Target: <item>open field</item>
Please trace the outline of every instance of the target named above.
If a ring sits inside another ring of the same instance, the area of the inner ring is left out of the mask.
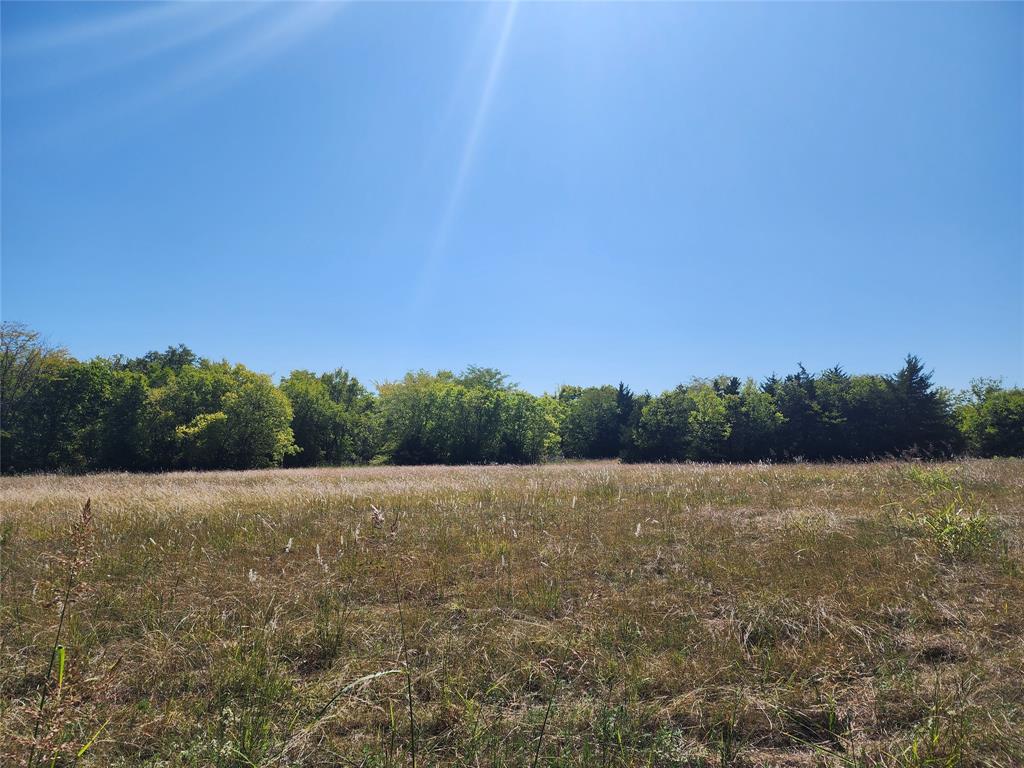
[[[0,623],[0,745],[3,765],[69,765],[91,765],[134,766],[367,765],[478,765],[611,766],[1022,765],[1024,749],[1024,460],[957,463],[748,466],[573,464],[521,467],[366,468],[196,474],[7,477],[0,480],[3,546]],[[46,678],[63,605],[66,609],[53,669]],[[91,499],[91,522],[78,510]]]

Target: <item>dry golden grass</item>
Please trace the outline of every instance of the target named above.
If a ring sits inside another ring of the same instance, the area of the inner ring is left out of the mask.
[[[119,766],[398,765],[416,764],[586,766],[1023,765],[1024,753],[1024,462],[1007,460],[927,465],[895,463],[769,466],[566,464],[531,467],[394,468],[157,475],[38,476],[0,479],[3,549],[0,565],[0,764]],[[47,675],[66,591],[63,680]],[[86,498],[93,500],[91,526],[79,514]]]

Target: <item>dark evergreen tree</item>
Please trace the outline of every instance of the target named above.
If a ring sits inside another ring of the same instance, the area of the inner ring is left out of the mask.
[[[649,392],[639,395],[634,395],[630,414],[623,426],[620,436],[620,444],[619,457],[625,462],[637,462],[643,460],[643,452],[637,440],[640,421],[644,410],[653,399]]]
[[[918,452],[928,456],[949,454],[955,446],[956,440],[949,399],[932,385],[932,372],[926,372],[922,360],[908,353],[903,367],[888,380],[895,398],[895,411],[892,416],[895,427],[895,450]]]
[[[895,409],[895,396],[886,378],[878,375],[857,375],[849,378],[844,414],[847,452],[843,455],[847,458],[879,458],[894,455],[896,443],[893,416]]]
[[[774,384],[772,393],[777,407],[784,419],[779,431],[780,440],[778,445],[780,457],[791,459],[797,458],[816,459],[822,458],[824,453],[824,439],[820,409],[816,397],[816,380],[801,363],[797,372],[786,376],[782,381]]]
[[[628,434],[629,427],[633,418],[633,413],[637,405],[637,398],[629,387],[620,381],[616,396],[617,424],[616,423],[617,438],[615,451],[611,456],[616,456],[620,454]]]
[[[724,396],[739,395],[741,386],[739,378],[732,376],[727,376],[723,375],[715,378],[712,382],[712,386],[717,393]]]
[[[816,380],[815,391],[820,442],[816,449],[817,453],[816,458],[831,459],[852,456],[851,434],[848,428],[847,416],[850,382],[850,376],[837,364],[823,372]]]
[[[626,394],[621,384],[619,390],[610,386],[586,388],[576,397],[568,401],[566,414],[561,426],[561,444],[564,455],[569,458],[610,458],[618,455],[620,448],[620,438],[623,421],[621,408]]]

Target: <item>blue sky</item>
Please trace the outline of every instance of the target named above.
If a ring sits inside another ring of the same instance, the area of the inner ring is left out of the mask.
[[[409,369],[494,365],[532,391],[624,380],[638,390],[660,391],[696,375],[763,375],[842,364],[853,372],[891,372],[909,351],[922,356],[943,385],[961,386],[980,374],[1024,384],[1024,10],[1020,4],[264,4],[4,3],[2,7],[2,317],[28,322],[79,357],[148,351],[184,341],[202,355],[239,361],[272,374],[344,366],[367,382],[397,377]]]

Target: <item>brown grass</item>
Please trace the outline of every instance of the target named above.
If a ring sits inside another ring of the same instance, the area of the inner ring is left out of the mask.
[[[417,765],[590,766],[1023,765],[1024,751],[1024,462],[1006,460],[927,465],[895,463],[769,466],[566,464],[531,467],[394,468],[157,475],[38,476],[0,479],[3,548],[0,572],[0,765],[49,764],[118,766],[407,765],[415,735]],[[71,561],[79,568],[61,636],[67,660],[62,685],[46,675]],[[79,509],[92,498],[91,552],[75,552]],[[50,699],[38,715],[41,692]]]

